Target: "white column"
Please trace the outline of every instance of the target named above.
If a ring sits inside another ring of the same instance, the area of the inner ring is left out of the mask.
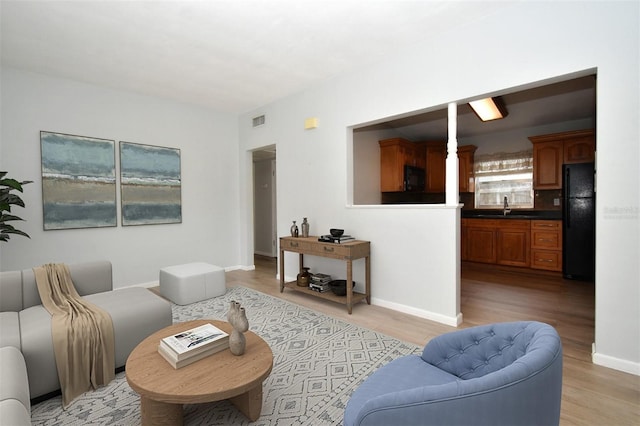
[[[457,104],[454,102],[448,104],[448,137],[447,148],[446,171],[446,185],[445,204],[448,205],[455,206],[459,204],[459,167],[457,151]]]

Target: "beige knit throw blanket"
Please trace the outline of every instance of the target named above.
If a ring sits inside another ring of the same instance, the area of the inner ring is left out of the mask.
[[[64,264],[47,264],[40,267],[33,268],[40,297],[44,306],[52,316],[52,334],[55,357],[59,379],[61,386],[63,407],[67,408],[74,399],[87,391],[109,383],[115,376],[115,358],[113,325],[110,315],[102,309],[81,298],[73,285],[68,267]]]

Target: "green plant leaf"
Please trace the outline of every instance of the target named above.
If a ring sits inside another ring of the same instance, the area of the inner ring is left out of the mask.
[[[14,179],[0,179],[0,185],[14,189],[19,191],[22,192],[23,190],[22,186],[20,182]]]
[[[21,182],[15,179],[6,178],[7,172],[5,171],[0,171],[0,241],[8,241],[10,238],[10,234],[25,236],[25,237],[30,238],[30,236],[24,232],[15,228],[11,225],[7,224],[8,221],[22,221],[23,219],[17,216],[10,214],[6,213],[11,211],[12,204],[24,208],[26,203],[17,195],[11,193],[11,191],[16,191],[23,192],[22,186],[33,182],[31,181],[23,181]]]
[[[22,221],[25,220],[17,216],[8,214],[2,214],[0,217],[0,222],[15,221]]]

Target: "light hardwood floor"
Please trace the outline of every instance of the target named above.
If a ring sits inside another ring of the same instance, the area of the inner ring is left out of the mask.
[[[534,320],[543,321],[556,327],[562,339],[564,355],[561,425],[640,425],[640,377],[595,365],[591,361],[591,345],[594,340],[594,284],[567,280],[555,274],[541,273],[525,273],[515,268],[488,267],[480,264],[464,264],[462,269],[461,308],[464,321],[460,328],[501,321]],[[354,306],[352,315],[348,315],[345,306],[286,289],[281,294],[276,276],[276,259],[256,255],[255,262],[256,269],[252,271],[233,271],[226,274],[227,286],[241,285],[327,314],[417,345],[422,345],[435,336],[456,329],[431,321],[362,302]]]

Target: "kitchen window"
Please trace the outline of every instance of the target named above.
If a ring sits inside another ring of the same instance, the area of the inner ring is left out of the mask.
[[[475,207],[485,209],[500,209],[504,207],[504,198],[506,197],[510,208],[533,208],[534,204],[533,195],[533,155],[531,150],[512,153],[500,153],[477,156],[474,160],[475,188]]]

